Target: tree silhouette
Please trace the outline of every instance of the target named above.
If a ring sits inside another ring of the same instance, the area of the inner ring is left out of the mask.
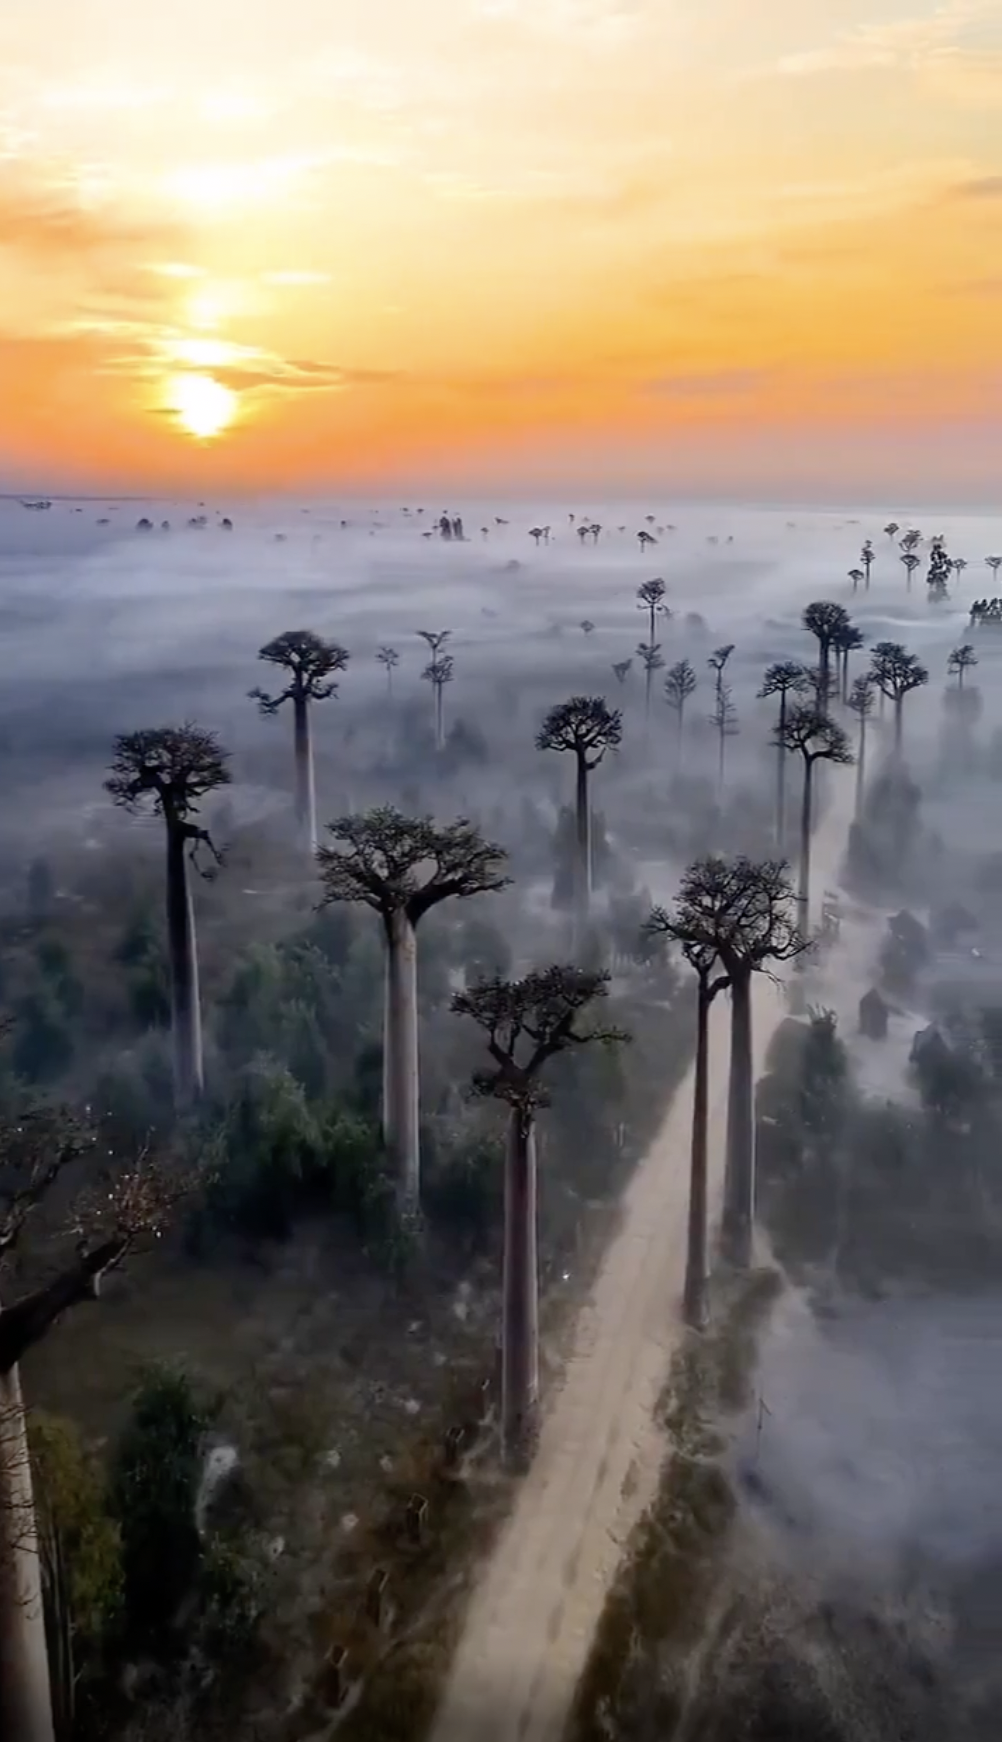
[[[44,1283],[10,1299],[0,1314],[0,1735],[15,1742],[52,1742],[55,1736],[45,1624],[40,1528],[36,1512],[20,1365],[25,1354],[42,1342],[65,1313],[100,1296],[102,1281],[144,1240],[158,1238],[179,1199],[193,1187],[192,1177],[153,1160],[145,1151],[128,1164],[117,1158],[81,1191],[71,1189],[75,1163],[95,1159],[97,1131],[56,1105],[21,1105],[7,1110],[0,1121],[0,1277],[6,1282],[6,1268],[15,1257],[22,1261],[33,1214],[50,1196],[64,1200],[60,1218],[65,1245],[76,1249],[56,1256],[55,1268]],[[53,1246],[52,1228],[46,1227],[45,1248]]]
[[[724,644],[714,650],[707,660],[708,667],[714,672],[715,686],[715,692],[718,699],[724,686],[723,673],[734,650],[734,644]]]
[[[891,521],[885,526],[883,530],[889,537],[893,538],[900,529],[900,527],[898,523]]]
[[[776,695],[779,699],[779,710],[774,740],[777,744],[776,835],[777,844],[782,852],[785,838],[785,784],[787,752],[784,741],[785,726],[790,697],[806,696],[811,687],[811,677],[801,662],[786,660],[773,663],[766,669],[758,696],[762,700]]]
[[[814,636],[818,645],[817,687],[818,705],[823,712],[827,710],[830,686],[830,662],[832,650],[837,640],[849,627],[850,621],[848,613],[843,606],[834,601],[814,601],[804,609],[802,616],[802,627]]]
[[[286,687],[274,697],[257,686],[249,692],[264,716],[275,716],[288,700],[293,705],[295,789],[295,813],[300,843],[311,859],[317,849],[314,773],[311,727],[311,703],[328,699],[337,694],[336,674],[344,670],[349,660],[349,653],[336,643],[328,642],[309,629],[284,632],[259,650],[259,659],[278,667],[286,675]]]
[[[648,615],[648,644],[654,645],[657,641],[656,620],[659,615],[670,616],[670,611],[664,603],[666,590],[664,581],[659,577],[641,584],[637,591],[638,607]]]
[[[965,675],[967,671],[978,664],[977,654],[972,644],[966,642],[951,652],[947,661],[947,670],[949,674],[956,676],[958,690],[963,688]]]
[[[861,815],[865,778],[866,727],[874,706],[874,681],[871,673],[866,673],[857,677],[847,698],[846,705],[857,717],[859,724],[859,735],[856,756],[855,817],[857,821]]]
[[[920,560],[914,551],[909,550],[902,555],[900,560],[906,571],[908,587],[910,591],[912,579],[914,572],[920,565]]]
[[[730,686],[718,682],[715,694],[714,712],[709,717],[709,722],[715,729],[718,739],[718,795],[722,794],[725,780],[726,743],[728,738],[737,735],[740,729],[737,714],[732,702]]]
[[[1002,556],[996,555],[990,555],[985,557],[985,563],[992,573],[993,581],[997,583],[999,570],[1002,568]]]
[[[799,884],[798,889],[799,930],[804,938],[810,938],[809,912],[810,892],[810,856],[812,824],[813,775],[815,765],[819,760],[848,766],[854,760],[843,728],[832,720],[813,703],[796,704],[788,713],[781,736],[777,728],[776,740],[789,752],[799,752],[803,760],[803,781],[800,838]]]
[[[148,805],[165,821],[167,854],[166,873],[167,934],[170,965],[175,1094],[178,1105],[184,1107],[202,1093],[204,1082],[195,923],[188,876],[189,861],[204,876],[198,861],[200,847],[207,847],[217,866],[223,862],[207,831],[193,821],[205,796],[231,782],[227,755],[213,733],[188,722],[181,726],[148,729],[116,737],[110,775],[104,784],[115,804],[135,813]]]
[[[849,621],[836,635],[832,643],[832,648],[839,663],[840,691],[840,698],[844,705],[847,701],[849,687],[848,680],[848,664],[850,654],[862,648],[865,640],[862,631]]]
[[[666,700],[669,706],[676,714],[676,766],[680,763],[684,726],[684,714],[686,703],[697,687],[697,675],[688,658],[682,658],[669,669],[664,680],[664,691]]]
[[[657,539],[645,529],[641,529],[636,536],[643,552],[647,547],[657,543]]]
[[[619,710],[609,708],[602,697],[575,696],[551,709],[545,717],[536,739],[537,749],[573,754],[575,760],[576,776],[576,846],[574,892],[575,935],[578,948],[582,942],[590,908],[591,880],[591,830],[589,776],[600,764],[607,750],[620,744],[622,736],[622,716]]]
[[[454,678],[454,661],[450,654],[439,654],[431,660],[422,673],[422,679],[430,683],[433,691],[435,714],[435,741],[437,750],[441,751],[445,744],[444,715],[444,688]]]
[[[860,581],[864,580],[864,570],[855,567],[848,570],[848,575],[853,583],[853,593],[856,593]]]
[[[395,667],[399,664],[400,654],[393,646],[385,645],[378,648],[375,656],[377,661],[382,664],[386,672],[387,684],[387,697],[391,699],[393,692],[393,674]]]
[[[885,641],[874,645],[871,658],[871,673],[878,689],[894,706],[895,749],[900,754],[903,732],[903,706],[905,697],[913,690],[926,684],[929,678],[928,670],[900,643]]]
[[[538,1422],[538,1322],[537,1205],[535,1128],[537,1111],[549,1101],[541,1074],[550,1059],[583,1043],[620,1043],[628,1038],[619,1028],[592,1023],[582,1028],[579,1021],[590,1006],[607,995],[608,976],[557,964],[514,981],[494,977],[454,995],[452,1009],[475,1020],[485,1033],[492,1066],[474,1077],[475,1092],[504,1100],[509,1110],[506,1156],[502,1317],[502,1447],[509,1464],[524,1468],[534,1447]]]
[[[871,570],[875,555],[871,539],[867,538],[863,544],[860,555],[865,577],[865,589],[870,590],[870,582]]]
[[[618,682],[623,684],[632,666],[632,659],[627,659],[622,661],[614,663],[612,667],[613,672]]]
[[[320,847],[318,860],[323,887],[322,907],[339,901],[366,904],[382,919],[386,951],[386,983],[382,1122],[384,1141],[396,1168],[399,1206],[405,1214],[417,1211],[420,1197],[418,1012],[416,929],[425,914],[444,900],[500,890],[511,881],[504,871],[506,850],[486,840],[465,818],[444,826],[429,818],[411,819],[392,807],[381,807],[364,814],[343,816],[328,826],[333,845]]]

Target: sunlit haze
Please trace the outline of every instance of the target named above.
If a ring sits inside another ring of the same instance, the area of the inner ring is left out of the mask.
[[[0,10],[0,488],[115,490],[416,489],[425,484],[499,493],[561,488],[816,500],[989,501],[1002,464],[1002,9],[997,0],[820,0],[809,8],[789,0],[375,0],[177,0],[163,9],[112,0],[38,0]]]

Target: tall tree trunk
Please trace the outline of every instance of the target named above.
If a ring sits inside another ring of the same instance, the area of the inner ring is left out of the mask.
[[[894,701],[894,741],[896,754],[900,755],[902,749],[903,731],[903,696],[895,696]]]
[[[389,929],[387,926],[387,939],[384,961],[384,1000],[381,1121],[383,1140],[387,1150],[391,1150],[391,1134],[393,1126],[393,1108],[394,1078],[392,1060],[394,1029],[392,1005],[392,994],[393,976],[391,970],[391,950],[389,942]]]
[[[676,773],[681,768],[684,724],[684,701],[679,705],[677,720],[676,747],[675,759]]]
[[[801,816],[799,878],[797,902],[799,931],[806,940],[810,937],[809,924],[810,918],[809,903],[810,865],[812,810],[813,760],[805,757]]]
[[[865,776],[866,728],[866,715],[860,715],[860,731],[856,772],[854,817],[857,821],[862,813]]]
[[[783,856],[785,834],[785,793],[787,752],[782,742],[787,716],[787,694],[783,690],[780,695],[778,726],[776,813],[776,836],[778,853]]]
[[[316,855],[317,845],[316,811],[312,744],[308,697],[297,695],[294,699],[295,811],[298,838],[303,851],[312,858]]]
[[[502,1439],[505,1458],[513,1467],[525,1467],[532,1455],[537,1428],[538,1406],[538,1313],[536,1161],[534,1123],[530,1115],[515,1106],[510,1114],[506,1155],[503,1282],[502,1385]]]
[[[435,717],[436,749],[440,752],[444,747],[445,740],[444,727],[444,686],[440,684],[435,684]]]
[[[590,908],[592,870],[591,861],[591,825],[587,763],[584,756],[576,755],[576,805],[575,810],[576,844],[574,882],[575,945],[580,950],[587,926]]]
[[[18,1367],[0,1375],[0,1737],[9,1742],[55,1742],[48,1660],[40,1556],[25,1416]]]
[[[706,977],[700,974],[697,987],[697,1016],[691,1154],[687,1260],[683,1302],[684,1318],[694,1329],[704,1329],[708,1322],[708,1208],[707,1163],[709,1063],[709,1023],[710,1001]]]
[[[390,1091],[384,1131],[385,1143],[396,1168],[398,1205],[403,1213],[417,1212],[420,1199],[418,1014],[417,1009],[416,934],[405,909],[394,909],[387,924],[388,1018],[388,1076]]]
[[[645,720],[644,731],[645,745],[649,740],[651,697],[653,671],[650,664],[645,664]]]
[[[719,731],[718,760],[718,798],[722,797],[725,783],[725,757],[726,735],[722,726]]]
[[[178,1107],[188,1106],[201,1095],[204,1083],[197,954],[194,915],[188,873],[187,842],[182,823],[167,818],[167,880],[166,895],[168,942],[170,963],[175,1095]]]
[[[731,976],[731,1047],[728,1101],[726,1191],[723,1218],[723,1247],[728,1261],[736,1267],[746,1269],[751,1265],[755,1190],[754,1113],[754,1085],[752,1055],[752,1016],[751,973],[747,969]]]

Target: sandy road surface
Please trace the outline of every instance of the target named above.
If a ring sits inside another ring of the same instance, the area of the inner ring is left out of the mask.
[[[626,1192],[621,1229],[610,1247],[591,1296],[579,1319],[567,1372],[545,1415],[536,1459],[518,1494],[516,1507],[473,1598],[434,1730],[432,1742],[558,1742],[625,1539],[654,1492],[664,1446],[652,1418],[681,1329],[678,1312],[685,1258],[692,1085],[691,1071],[676,1094],[664,1125]],[[829,810],[814,840],[812,880],[815,912],[823,889],[835,881],[852,812],[852,772],[833,778]],[[728,1009],[719,1001],[712,1010],[710,1131],[711,1207],[716,1213],[722,1181],[725,1131]],[[767,981],[756,986],[755,1070],[760,1074],[768,1041],[785,1008],[781,992]]]

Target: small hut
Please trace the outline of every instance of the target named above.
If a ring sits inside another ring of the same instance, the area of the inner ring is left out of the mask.
[[[889,1007],[876,988],[872,988],[860,999],[858,1010],[859,1032],[869,1040],[882,1040],[886,1038],[888,1030]]]

